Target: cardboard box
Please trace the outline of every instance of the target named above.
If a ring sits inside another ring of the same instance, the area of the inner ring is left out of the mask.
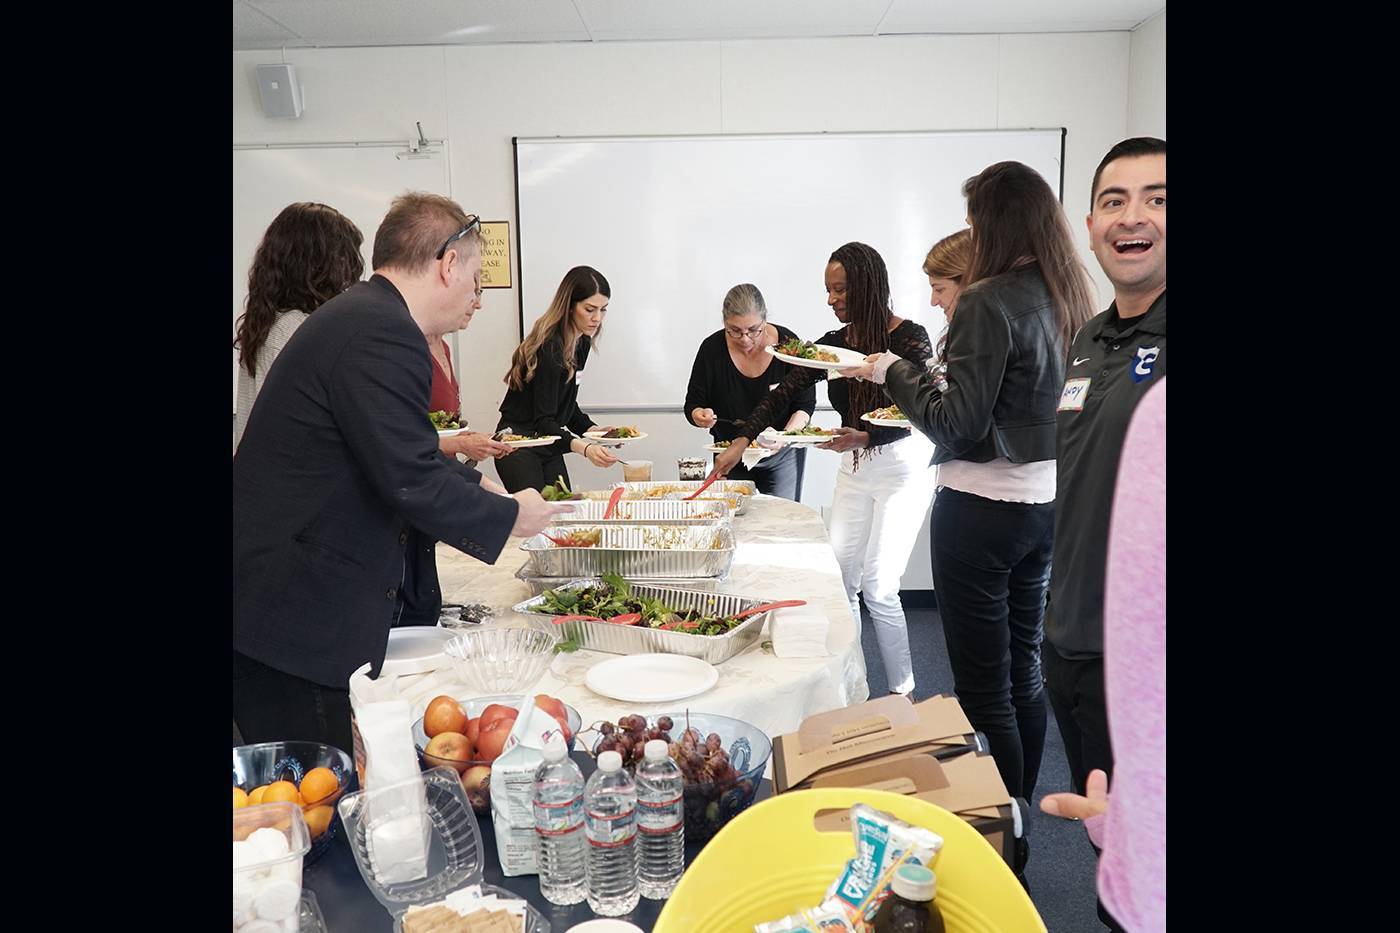
[[[922,753],[885,758],[854,767],[830,771],[810,781],[809,787],[850,787],[876,789],[913,796],[944,808],[958,815],[981,833],[1008,864],[1014,867],[1014,804],[990,755],[969,750],[941,761]],[[821,830],[850,830],[849,810],[832,810],[819,814],[814,824]]]
[[[940,758],[963,754],[975,743],[974,730],[954,697],[940,695],[914,705],[907,697],[894,695],[813,716],[803,721],[797,732],[775,737],[773,756],[775,793],[810,786],[814,778],[855,767],[871,761],[913,753]]]

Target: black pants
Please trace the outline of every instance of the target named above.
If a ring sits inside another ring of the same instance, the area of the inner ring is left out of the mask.
[[[1080,660],[1064,659],[1052,646],[1048,645],[1044,655],[1045,676],[1050,700],[1064,744],[1075,792],[1084,796],[1089,772],[1101,768],[1111,777],[1113,763],[1106,709],[1103,657]]]
[[[276,670],[234,650],[233,655],[233,713],[238,729],[246,744],[291,740],[307,740],[331,745],[349,755],[354,754],[350,722],[351,712],[348,689],[331,688]]]
[[[1040,649],[1053,539],[1054,503],[1032,504],[996,501],[945,487],[938,490],[931,515],[931,558],[935,589],[954,679],[954,690],[974,729],[984,733],[1010,796],[1031,800],[1043,755],[1047,715],[1040,664]]]
[[[512,493],[531,488],[542,491],[545,486],[554,483],[561,477],[572,487],[566,466],[564,452],[555,452],[552,448],[528,448],[520,449],[509,455],[495,460],[496,470],[507,491]],[[548,452],[539,453],[540,449]]]
[[[806,449],[790,445],[785,449],[761,460],[753,467],[747,467],[741,462],[728,474],[728,478],[738,480],[751,479],[759,492],[796,501],[800,499],[802,484],[802,471],[805,461]]]

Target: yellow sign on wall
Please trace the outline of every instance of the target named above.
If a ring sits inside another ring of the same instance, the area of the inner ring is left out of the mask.
[[[483,239],[481,281],[482,288],[511,288],[511,276],[509,223],[505,221],[498,222],[482,222],[480,228]]]

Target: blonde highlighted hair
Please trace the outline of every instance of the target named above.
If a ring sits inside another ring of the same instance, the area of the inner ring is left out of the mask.
[[[575,325],[572,311],[578,304],[599,293],[610,298],[610,287],[606,278],[596,270],[587,266],[577,266],[566,273],[545,313],[535,323],[523,341],[514,352],[510,368],[504,380],[510,388],[520,390],[532,380],[538,367],[538,359],[541,348],[549,341],[557,338],[561,341],[565,378],[570,380],[574,376],[577,345],[582,333]],[[602,331],[601,324],[592,341],[596,344]]]

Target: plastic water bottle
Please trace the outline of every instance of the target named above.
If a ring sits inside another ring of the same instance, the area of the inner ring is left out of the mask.
[[[598,756],[598,769],[588,780],[584,795],[585,825],[588,844],[587,859],[587,901],[590,908],[599,916],[619,916],[631,912],[639,902],[636,853],[636,819],[637,799],[634,781],[622,767],[621,755],[615,751],[605,751]]]
[[[554,904],[569,905],[584,901],[586,894],[586,845],[583,802],[585,783],[580,768],[568,755],[562,737],[554,734],[542,748],[543,761],[534,774],[533,799],[540,891],[544,898]]]
[[[641,895],[651,899],[665,899],[672,893],[682,873],[684,865],[684,780],[678,764],[669,757],[667,742],[657,739],[646,742],[644,749],[644,760],[637,770],[636,782],[638,803],[637,820],[639,856],[638,881]]]

